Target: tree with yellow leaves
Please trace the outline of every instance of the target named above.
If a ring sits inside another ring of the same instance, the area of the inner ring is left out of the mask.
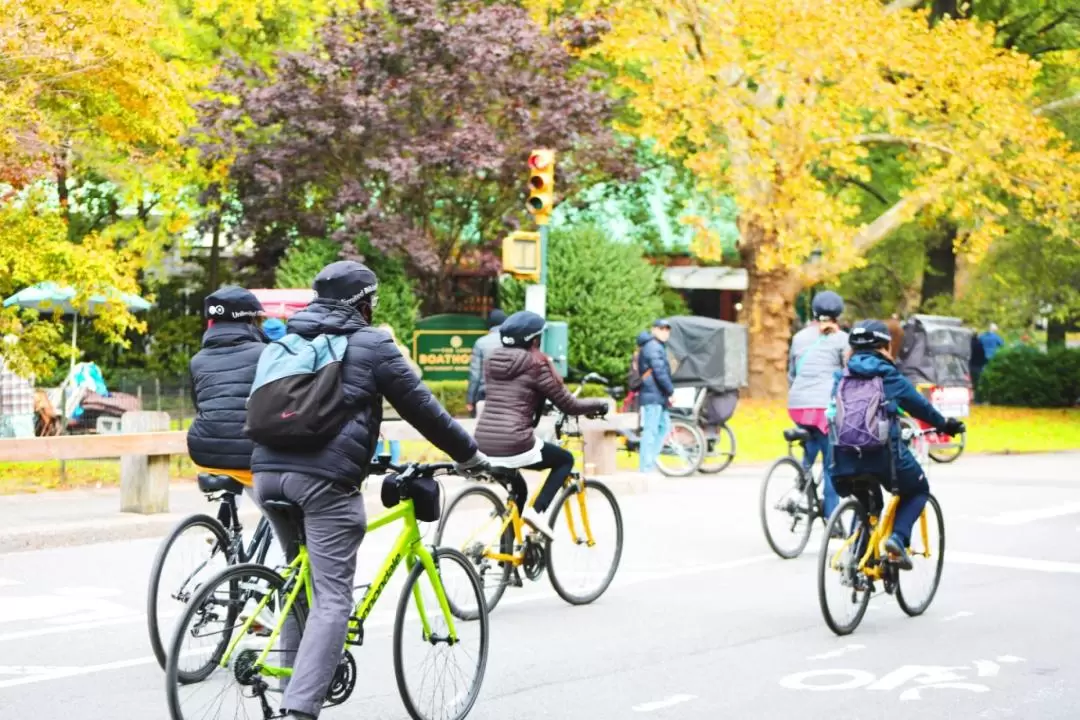
[[[1076,209],[1080,159],[1065,139],[1032,105],[1039,63],[1015,51],[995,47],[992,28],[973,20],[942,20],[931,27],[924,12],[889,10],[877,0],[649,0],[587,0],[578,7],[579,16],[603,19],[608,29],[589,50],[620,69],[615,82],[627,92],[633,116],[624,129],[640,136],[655,138],[664,150],[682,159],[707,189],[734,194],[740,209],[740,253],[751,280],[745,309],[751,337],[751,391],[758,396],[783,396],[794,299],[804,287],[858,265],[868,248],[919,213],[951,217],[963,229],[957,241],[965,252],[978,255],[1001,233],[1006,197],[1025,215],[1061,232]],[[896,146],[909,182],[899,201],[869,221],[856,223],[861,198],[857,183],[872,180],[869,147]],[[706,260],[719,255],[719,243],[703,226],[694,251]],[[563,12],[561,0],[531,0],[540,17]]]

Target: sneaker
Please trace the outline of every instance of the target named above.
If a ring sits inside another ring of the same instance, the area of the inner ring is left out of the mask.
[[[901,539],[894,533],[885,541],[885,547],[891,561],[895,563],[901,570],[911,570],[913,566],[912,561]]]
[[[521,514],[522,520],[534,530],[540,533],[550,541],[554,539],[553,532],[549,529],[545,520],[534,508],[530,506],[525,509]]]

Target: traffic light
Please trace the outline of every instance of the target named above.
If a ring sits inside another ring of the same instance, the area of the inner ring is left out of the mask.
[[[547,225],[550,220],[550,216],[554,203],[554,178],[555,154],[553,150],[547,149],[536,149],[531,152],[528,159],[529,171],[529,194],[526,206],[538,225]]]
[[[540,240],[540,234],[536,232],[516,231],[511,233],[503,240],[502,257],[503,271],[520,279],[530,280],[534,282],[538,281],[540,277],[541,249]]]

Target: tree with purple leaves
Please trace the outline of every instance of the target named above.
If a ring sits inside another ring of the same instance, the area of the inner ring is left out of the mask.
[[[497,242],[523,217],[527,154],[533,147],[551,147],[558,153],[557,191],[563,197],[598,179],[630,175],[634,156],[610,128],[615,102],[598,87],[598,76],[576,64],[557,37],[545,34],[520,7],[477,0],[391,0],[382,7],[328,19],[313,50],[279,54],[274,70],[232,61],[217,82],[218,99],[202,104],[198,139],[209,158],[234,156],[229,175],[243,208],[244,229],[256,242],[256,264],[269,271],[295,237],[330,237],[341,243],[345,257],[362,255],[358,248],[368,245],[381,254],[402,257],[418,280],[426,312],[446,308],[451,295],[450,270],[468,257],[489,268],[498,265]]]

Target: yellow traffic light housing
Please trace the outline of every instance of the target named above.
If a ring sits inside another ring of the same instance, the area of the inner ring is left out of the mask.
[[[527,201],[527,209],[533,215],[537,225],[547,225],[550,220],[550,214],[554,205],[554,182],[555,154],[553,150],[547,149],[536,149],[531,152],[528,159],[529,171],[529,195]]]
[[[541,241],[540,234],[536,232],[516,231],[511,233],[503,240],[502,255],[503,271],[520,279],[530,280],[534,282],[538,281],[540,277],[541,259]]]

